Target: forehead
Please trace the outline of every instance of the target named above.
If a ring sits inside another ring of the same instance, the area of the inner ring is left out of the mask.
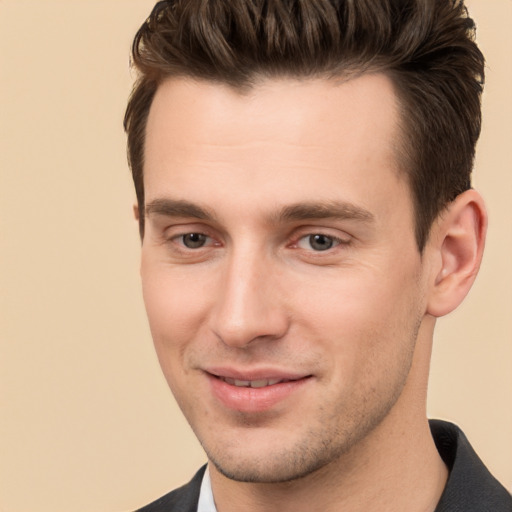
[[[368,74],[347,81],[276,79],[264,80],[245,92],[222,84],[181,78],[166,80],[157,90],[148,118],[146,138],[144,177],[147,202],[164,195],[174,196],[177,191],[200,201],[215,197],[212,187],[234,190],[241,202],[286,201],[286,194],[291,201],[310,200],[312,196],[328,200],[345,199],[365,203],[388,182],[396,182],[399,176],[395,146],[398,128],[398,111],[396,98],[391,81],[382,74]],[[342,197],[352,193],[359,197]]]
[[[338,144],[366,136],[369,130],[387,135],[390,129],[394,129],[397,113],[395,93],[391,82],[384,74],[366,74],[353,79],[269,79],[261,81],[249,89],[236,89],[226,84],[182,78],[168,79],[159,86],[150,110],[147,130],[150,140],[155,134],[155,130],[178,136],[173,145],[180,144],[179,135],[188,129],[192,129],[195,141],[207,144],[250,143],[255,136],[272,138],[277,130],[282,141],[307,144],[334,142]]]

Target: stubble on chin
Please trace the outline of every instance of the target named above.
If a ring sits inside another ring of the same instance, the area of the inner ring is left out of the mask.
[[[326,471],[332,466],[337,466],[345,459],[351,458],[349,454],[358,444],[382,422],[392,408],[400,393],[396,392],[387,403],[383,404],[380,411],[357,421],[348,421],[345,428],[335,427],[330,429],[323,424],[319,425],[317,429],[308,431],[301,436],[303,438],[288,446],[284,444],[269,453],[268,449],[260,455],[248,455],[242,443],[237,443],[224,453],[236,453],[240,456],[226,456],[203,445],[209,460],[219,473],[227,478],[238,482],[268,484],[281,484],[290,483]],[[251,428],[258,428],[251,424]]]

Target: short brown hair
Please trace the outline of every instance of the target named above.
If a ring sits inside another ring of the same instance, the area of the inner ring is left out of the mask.
[[[401,105],[399,161],[408,178],[414,200],[416,239],[420,252],[424,247],[433,221],[444,207],[469,188],[475,148],[481,125],[480,99],[484,80],[484,59],[474,40],[475,25],[460,0],[168,0],[158,2],[149,17],[136,34],[132,49],[132,61],[139,74],[127,106],[124,123],[128,138],[128,157],[133,176],[140,213],[141,237],[144,229],[144,193],[143,178],[145,129],[150,106],[159,84],[168,77],[181,76],[225,83],[238,88],[250,88],[258,77],[328,78],[355,73],[384,72],[393,82]]]

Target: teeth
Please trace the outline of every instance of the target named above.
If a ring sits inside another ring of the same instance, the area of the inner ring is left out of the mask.
[[[269,381],[267,380],[258,380],[254,381],[251,381],[250,386],[253,388],[261,388],[269,385]]]
[[[222,379],[227,383],[239,387],[243,387],[260,388],[274,385],[281,382],[286,382],[279,379],[265,379],[250,381],[244,380],[240,380],[226,377]]]

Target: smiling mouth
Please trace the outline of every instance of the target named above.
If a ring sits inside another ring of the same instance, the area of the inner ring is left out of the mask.
[[[280,402],[285,400],[299,392],[314,375],[279,374],[272,371],[266,372],[247,372],[244,376],[242,372],[230,370],[224,371],[215,371],[206,373],[209,377],[213,395],[219,400],[222,405],[228,409],[246,413],[260,413],[270,410]]]
[[[217,375],[212,375],[216,378],[228,384],[236,387],[247,388],[261,388],[273,386],[280,384],[288,383],[306,379],[310,377],[310,375],[295,379],[287,379],[271,378],[267,379],[245,380],[228,377],[225,377]]]
[[[263,388],[263,387],[272,386],[281,383],[287,382],[291,382],[291,379],[271,379],[247,380],[240,380],[232,378],[226,377],[218,377],[222,380],[228,384],[238,387]]]

